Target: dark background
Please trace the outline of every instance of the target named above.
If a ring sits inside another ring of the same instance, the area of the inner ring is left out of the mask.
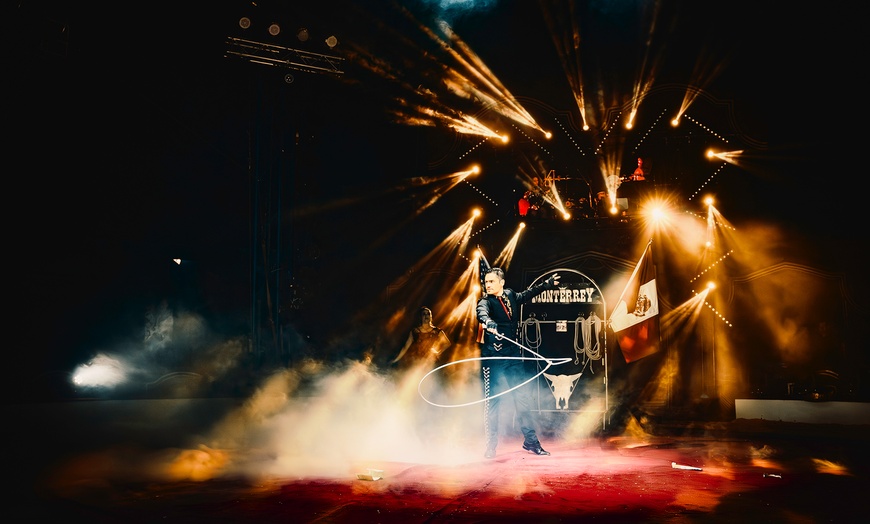
[[[330,2],[328,6],[290,2],[104,5],[28,0],[4,7],[3,56],[6,72],[6,121],[8,264],[13,285],[12,326],[20,340],[7,350],[11,371],[24,382],[67,371],[95,354],[140,339],[147,314],[161,305],[202,314],[217,337],[247,336],[262,327],[264,283],[277,274],[282,319],[302,340],[324,347],[377,295],[464,220],[470,205],[501,203],[495,212],[506,218],[521,186],[516,170],[536,141],[502,121],[518,140],[502,150],[442,126],[415,126],[395,122],[396,101],[415,99],[424,85],[437,86],[444,50],[421,37],[419,29],[390,2]],[[642,55],[646,42],[660,61],[647,104],[638,118],[637,134],[646,131],[663,108],[674,108],[688,84],[702,88],[695,114],[716,133],[752,152],[752,165],[715,184],[723,212],[733,221],[771,221],[794,232],[815,249],[799,249],[784,256],[835,271],[862,272],[866,235],[862,232],[864,151],[857,112],[862,112],[859,14],[771,2],[661,2],[654,37],[648,31],[655,4],[641,1],[578,2],[585,77],[598,79],[602,106],[621,108],[639,71],[652,63]],[[443,17],[515,97],[543,121],[556,115],[568,126],[560,140],[536,153],[550,169],[599,180],[589,144],[575,128],[577,111],[538,2],[469,2],[465,10],[440,11],[433,2],[405,3],[420,21]],[[291,47],[293,26],[307,24],[313,36],[305,45],[346,58],[342,76],[273,68],[226,56],[226,37],[237,33],[240,12],[257,21],[277,17],[288,21]],[[650,160],[657,182],[689,195],[710,175],[710,168],[687,158],[710,136],[697,127],[675,134],[659,125],[637,153]],[[412,181],[464,169],[472,161],[484,165],[484,174],[417,214],[427,197]],[[360,48],[390,64],[403,76],[397,83],[360,65]],[[481,104],[438,93],[443,105],[486,117]],[[322,48],[322,36],[334,31],[341,43],[333,50]],[[633,168],[635,151],[626,150],[623,172]],[[707,72],[703,86],[692,81],[695,71]],[[639,135],[625,135],[626,144],[640,144]]]

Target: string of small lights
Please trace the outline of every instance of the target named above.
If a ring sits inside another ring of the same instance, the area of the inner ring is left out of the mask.
[[[636,155],[639,147],[650,134],[651,132],[658,124],[662,119],[663,115],[665,115],[668,109],[664,109],[647,129],[645,133],[641,137],[636,144],[633,149],[633,154]]]
[[[681,117],[690,121],[696,125],[710,134],[726,143],[728,143],[727,139],[707,126],[694,119],[689,115],[685,114]]]
[[[564,125],[558,118],[553,118],[556,124],[562,131],[571,142],[578,151],[580,152],[581,156],[585,156],[585,152],[576,141],[574,136],[568,132]]]
[[[732,323],[728,320],[714,307],[710,303],[705,300],[704,304],[726,325],[729,327],[734,327]],[[693,290],[694,294],[696,295],[700,294]]]
[[[469,234],[468,238],[476,236],[490,228],[498,224],[501,220],[497,220],[489,224],[474,232]],[[472,262],[473,260],[467,256],[460,250],[458,256],[462,259],[468,262]],[[465,246],[465,241],[460,241],[456,246],[461,249],[464,244]]]
[[[711,135],[724,142],[729,143],[726,138],[687,114],[683,114],[682,118],[686,119],[702,129]],[[727,162],[722,163],[716,171],[701,184],[689,198],[690,201],[699,195],[703,188],[710,184],[715,177],[722,171],[727,164]]]
[[[483,139],[476,144],[474,145],[468,150],[464,153],[459,156],[459,159],[462,159],[469,155],[472,152],[481,147],[481,146],[489,141],[489,137]]]
[[[494,205],[497,206],[500,204],[487,195],[471,182],[468,182],[467,178],[462,181],[467,184],[479,194],[488,201]]]
[[[516,126],[516,124],[512,124],[512,127],[542,150],[548,154],[551,152],[541,143],[533,137],[527,133],[521,128]]]
[[[602,148],[607,141],[612,131],[615,126],[611,123],[607,128],[606,132],[603,138],[598,146],[595,150],[595,154],[601,153]],[[614,121],[618,121],[621,114],[621,112],[614,115]]]
[[[501,221],[497,220],[493,222],[470,234],[469,236],[472,237],[476,236],[490,228],[493,227]]]
[[[472,263],[472,259],[465,255],[464,253],[460,252],[458,255],[460,258],[470,263],[471,261]]]
[[[718,221],[713,222],[716,226],[729,229],[733,231],[737,231],[735,227],[729,224]],[[686,209],[685,213],[694,217],[700,220],[706,221],[706,217],[698,213]]]
[[[700,273],[688,281],[691,282],[689,283],[696,281],[708,272],[712,270],[715,266],[722,262],[725,258],[730,256],[734,251],[733,249],[728,251],[728,252],[724,254],[718,259],[709,265]]]
[[[695,191],[688,199],[690,201],[697,197],[704,187],[706,187],[728,164],[727,162],[723,162],[710,177],[707,178]]]

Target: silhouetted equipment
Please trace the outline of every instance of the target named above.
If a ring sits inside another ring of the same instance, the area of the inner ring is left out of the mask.
[[[282,67],[312,73],[341,75],[345,72],[342,70],[343,58],[329,55],[305,51],[282,46],[233,37],[228,37],[226,55],[233,56],[255,63],[278,67]]]

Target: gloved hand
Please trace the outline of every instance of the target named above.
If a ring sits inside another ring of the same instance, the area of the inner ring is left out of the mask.
[[[493,332],[497,331],[497,327],[498,327],[496,322],[492,320],[488,320],[485,325],[486,329]]]
[[[554,288],[558,286],[560,277],[557,273],[552,275],[546,281],[549,287]]]

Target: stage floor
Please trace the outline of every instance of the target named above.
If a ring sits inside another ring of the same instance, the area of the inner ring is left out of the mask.
[[[57,456],[46,463],[10,448],[20,475],[6,511],[18,521],[91,522],[212,522],[376,523],[593,522],[858,522],[870,487],[866,429],[811,427],[811,431],[790,431],[795,425],[755,426],[745,420],[736,432],[729,423],[710,430],[700,425],[662,437],[638,432],[565,441],[542,440],[551,456],[536,456],[522,450],[519,441],[502,440],[496,459],[484,460],[482,448],[470,443],[462,461],[448,464],[356,460],[341,471],[321,476],[286,476],[269,474],[277,457],[259,454],[250,450],[164,449],[118,446]],[[247,463],[245,475],[221,469],[229,454]],[[46,447],[63,436],[61,427],[56,434],[43,435]]]

